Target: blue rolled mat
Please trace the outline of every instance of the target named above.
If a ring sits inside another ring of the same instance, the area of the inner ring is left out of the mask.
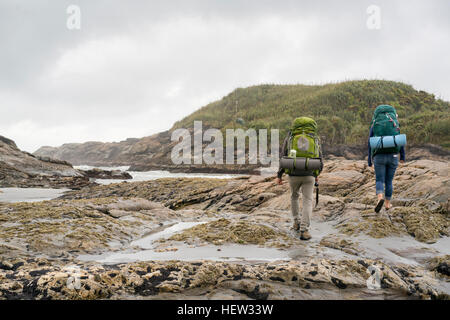
[[[396,143],[398,147],[405,146],[406,144],[406,135],[404,134],[401,134],[394,136],[374,137],[370,137],[370,145],[372,149],[390,148],[396,146],[395,143]],[[381,144],[381,139],[383,139]]]

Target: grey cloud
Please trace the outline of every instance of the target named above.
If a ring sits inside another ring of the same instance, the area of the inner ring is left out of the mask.
[[[234,0],[174,1],[19,1],[1,0],[0,8],[0,133],[16,140],[19,146],[31,152],[40,146],[92,140],[109,141],[147,135],[169,128],[172,123],[207,103],[220,98],[235,88],[262,83],[318,83],[359,78],[383,78],[408,82],[420,89],[436,93],[446,99],[450,98],[449,80],[450,62],[446,57],[450,47],[448,40],[450,25],[447,16],[449,5],[447,1],[273,1],[240,1]],[[66,8],[70,3],[81,7],[82,27],[79,31],[66,30]],[[372,4],[379,5],[382,11],[382,29],[369,31],[366,26],[366,8]]]

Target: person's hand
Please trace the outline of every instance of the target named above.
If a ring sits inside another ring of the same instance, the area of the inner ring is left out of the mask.
[[[405,162],[404,160],[400,160],[400,162],[402,165],[406,163]]]
[[[277,178],[276,180],[278,185],[282,185],[283,183],[283,182],[281,178]]]

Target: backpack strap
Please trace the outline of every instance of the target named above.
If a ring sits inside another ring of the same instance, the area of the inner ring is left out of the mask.
[[[292,146],[291,147],[292,140],[293,134],[292,136],[292,132],[293,131],[289,130],[288,135],[288,139],[285,152],[285,155],[289,155],[289,151]]]
[[[392,118],[388,113],[386,113],[387,117],[391,120],[389,121],[392,122],[394,127],[396,128],[397,126],[395,122]]]

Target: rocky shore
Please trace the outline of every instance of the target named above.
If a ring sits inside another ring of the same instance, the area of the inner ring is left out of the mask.
[[[74,168],[69,162],[46,156],[34,155],[20,150],[13,141],[0,135],[0,187],[5,188],[9,187],[28,188],[56,188],[54,189],[69,188],[75,190],[86,186],[95,184],[93,179],[120,179],[120,180],[133,179],[129,173],[118,170],[104,170],[96,168],[88,170],[79,170]]]
[[[13,264],[3,264],[0,275],[3,279],[0,289],[0,298],[9,299],[128,299],[132,298],[175,299],[197,298],[208,299],[381,299],[447,298],[445,294],[438,293],[434,287],[436,272],[417,267],[394,267],[378,261],[365,259],[332,261],[321,259],[311,259],[307,262],[294,261],[279,263],[241,264],[222,262],[199,261],[191,262],[170,261],[162,262],[140,262],[107,266],[88,264],[75,266],[41,258],[37,259],[18,260]],[[374,266],[382,270],[381,289],[375,292],[367,290],[368,266]],[[75,269],[80,279],[79,289],[67,285],[68,279],[73,276]]]
[[[290,203],[287,180],[282,186],[275,184],[273,176],[267,177],[250,175],[232,179],[170,178],[139,182],[125,182],[107,185],[90,185],[66,193],[60,199],[33,203],[0,203],[0,299],[333,299],[448,299],[450,295],[450,233],[448,163],[428,160],[410,161],[398,169],[394,185],[394,208],[388,212],[373,213],[375,203],[373,171],[365,162],[338,158],[326,162],[324,171],[320,178],[320,202],[313,212],[311,231],[313,238],[307,242],[300,241],[291,228]],[[376,290],[368,287],[368,282],[377,278],[380,288]]]
[[[73,168],[71,164],[65,161],[52,159],[53,158],[35,156],[29,153],[19,150],[14,142],[7,138],[0,136],[0,187],[24,187],[59,188],[68,188],[77,189],[90,184],[89,178],[79,171]]]

